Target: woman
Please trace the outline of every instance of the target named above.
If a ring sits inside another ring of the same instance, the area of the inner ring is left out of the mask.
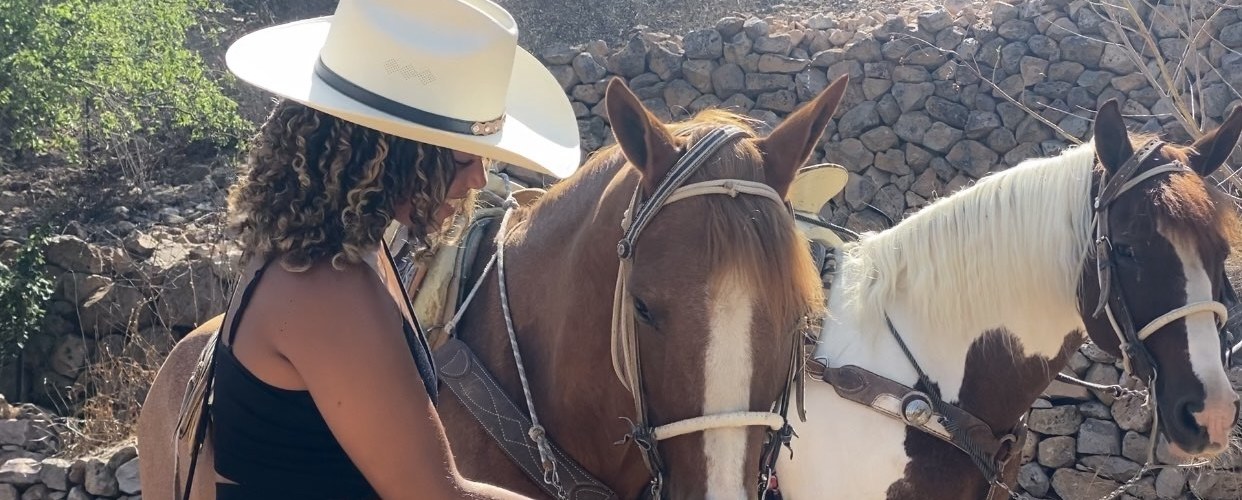
[[[465,480],[458,474],[434,406],[437,386],[430,356],[381,236],[392,220],[404,225],[415,244],[429,244],[458,206],[485,184],[484,157],[563,177],[576,169],[580,156],[575,119],[564,92],[547,70],[516,44],[517,30],[507,12],[486,0],[342,0],[333,16],[283,25],[248,34],[229,48],[227,64],[241,79],[283,97],[258,133],[245,170],[229,195],[229,226],[239,237],[247,265],[223,323],[216,351],[211,416],[218,498],[521,498],[515,494]]]

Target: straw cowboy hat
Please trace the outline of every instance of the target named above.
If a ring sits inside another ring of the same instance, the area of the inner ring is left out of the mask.
[[[241,79],[267,91],[355,123],[401,137],[466,152],[563,178],[577,169],[581,156],[577,123],[568,98],[552,74],[528,52],[517,46],[518,30],[512,15],[490,0],[340,0],[334,15],[274,26],[245,35],[230,46],[225,58],[228,68]]]

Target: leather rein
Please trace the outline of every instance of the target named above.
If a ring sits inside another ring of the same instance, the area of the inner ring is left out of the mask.
[[[813,359],[808,361],[809,375],[830,384],[841,397],[856,402],[938,438],[967,454],[989,484],[988,499],[1003,497],[1020,498],[1005,484],[1004,477],[1010,474],[1027,435],[1025,413],[1013,427],[998,434],[988,424],[969,412],[945,402],[885,314],[888,329],[918,374],[917,390],[856,366],[828,367],[826,360]],[[1165,325],[1193,314],[1212,313],[1224,335],[1228,309],[1222,302],[1230,301],[1234,291],[1224,292],[1221,301],[1212,300],[1192,303],[1169,311],[1146,324],[1142,329],[1136,328],[1125,302],[1119,281],[1113,279],[1115,250],[1110,240],[1109,208],[1120,196],[1145,180],[1162,173],[1194,172],[1178,160],[1159,164],[1140,174],[1137,169],[1166,143],[1153,139],[1139,149],[1112,175],[1102,171],[1102,187],[1094,201],[1092,227],[1095,251],[1087,256],[1096,262],[1101,298],[1092,316],[1106,313],[1119,340],[1125,374],[1145,381],[1154,421],[1151,430],[1147,463],[1133,479],[1109,496],[1114,497],[1143,475],[1154,462],[1155,445],[1159,425],[1155,394],[1156,362],[1142,342]],[[1118,386],[1099,386],[1116,394],[1141,393]],[[1058,379],[1081,385],[1095,385],[1059,374]],[[1226,357],[1238,348],[1226,346],[1223,353]],[[1226,276],[1225,288],[1231,287]]]

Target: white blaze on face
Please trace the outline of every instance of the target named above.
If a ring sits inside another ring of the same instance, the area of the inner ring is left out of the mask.
[[[1235,417],[1237,396],[1229,382],[1221,362],[1219,334],[1215,316],[1206,312],[1185,316],[1189,355],[1192,370],[1204,388],[1206,396],[1203,410],[1194,414],[1196,421],[1207,430],[1210,443],[1204,451],[1211,453],[1223,451]],[[1204,267],[1196,245],[1187,239],[1165,234],[1179,256],[1186,280],[1187,304],[1213,300],[1212,281]]]
[[[751,326],[753,310],[753,294],[748,284],[731,270],[726,270],[723,275],[715,277],[708,295],[709,337],[706,349],[704,375],[705,385],[703,415],[749,410],[750,392],[753,363],[751,352]],[[742,427],[709,429],[703,433],[708,499],[742,499],[748,497],[749,485],[743,472],[747,446],[747,429]]]

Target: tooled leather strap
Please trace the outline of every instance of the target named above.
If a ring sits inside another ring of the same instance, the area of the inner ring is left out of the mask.
[[[527,438],[527,431],[531,426],[531,422],[524,412],[515,405],[465,343],[452,336],[434,354],[439,370],[439,377],[493,440],[528,477],[553,499],[559,497],[556,488],[544,482],[540,454],[534,443]],[[619,498],[609,488],[586,471],[555,444],[550,443],[562,487],[570,500],[601,500]]]
[[[861,404],[951,444],[969,455],[982,457],[995,467],[995,471],[981,471],[989,478],[1009,469],[1009,464],[1020,450],[1019,440],[1024,438],[1025,422],[1021,420],[1014,429],[998,438],[989,425],[970,413],[948,403],[941,404],[942,414],[931,403],[915,412],[906,411],[911,401],[928,398],[924,393],[854,365],[848,365],[837,368],[826,367],[820,360],[807,360],[808,375],[829,383],[842,398]]]

